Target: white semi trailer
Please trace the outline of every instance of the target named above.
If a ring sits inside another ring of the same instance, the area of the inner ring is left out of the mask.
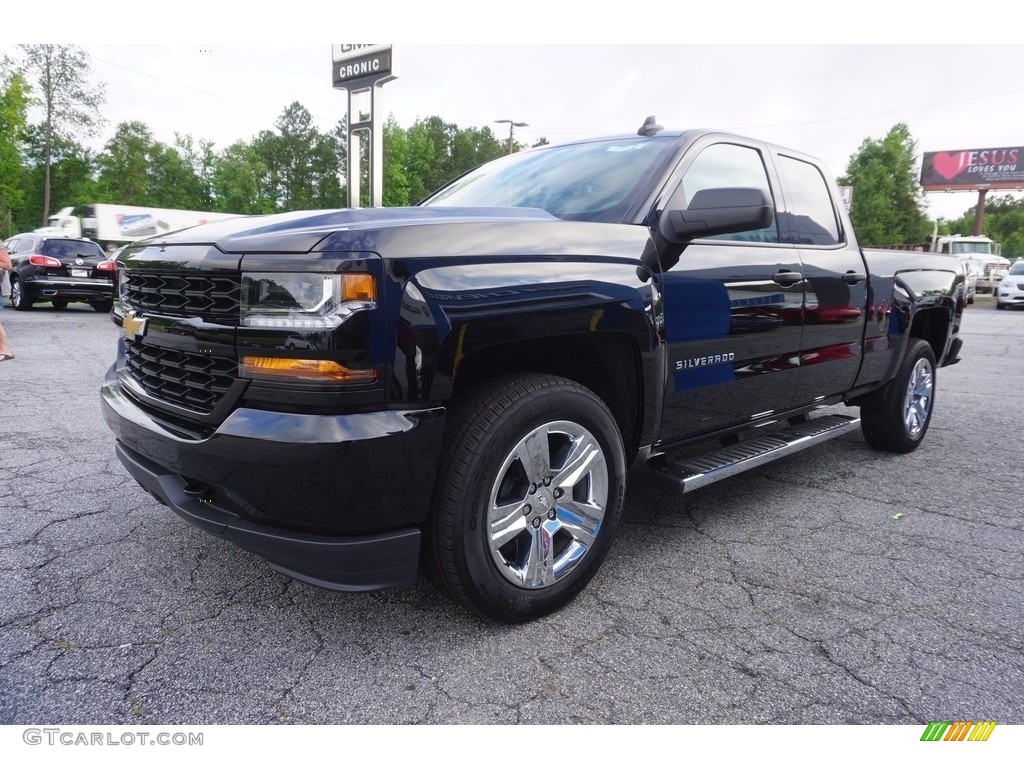
[[[110,204],[89,204],[81,207],[81,215],[76,214],[76,209],[70,207],[62,209],[48,218],[48,226],[35,230],[37,233],[78,238],[84,237],[96,241],[109,250],[143,238],[178,230],[217,220],[237,216],[227,213],[157,208]]]

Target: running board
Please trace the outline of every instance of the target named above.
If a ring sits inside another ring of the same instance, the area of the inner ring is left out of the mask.
[[[829,415],[806,421],[770,434],[758,436],[711,452],[684,459],[657,470],[653,470],[654,482],[666,490],[686,493],[848,433],[860,427],[860,417]]]

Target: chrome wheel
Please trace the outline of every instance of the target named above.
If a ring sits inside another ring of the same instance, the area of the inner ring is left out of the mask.
[[[31,307],[31,303],[27,302],[22,285],[20,280],[15,278],[11,280],[11,291],[10,298],[11,306],[17,310],[26,310]]]
[[[549,587],[573,572],[594,545],[602,526],[609,499],[609,468],[599,442],[592,433],[576,422],[553,421],[536,428],[520,440],[505,458],[490,490],[486,533],[490,554],[501,575],[516,586],[534,590]]]
[[[932,405],[933,397],[934,378],[932,364],[928,359],[922,358],[916,362],[909,378],[904,403],[904,423],[909,437],[915,440],[921,435],[927,425]]]

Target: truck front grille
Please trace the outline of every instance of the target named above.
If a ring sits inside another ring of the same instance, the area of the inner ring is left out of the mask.
[[[237,373],[237,361],[231,358],[192,353],[151,345],[141,341],[126,341],[125,347],[127,372],[149,395],[163,401],[205,414],[212,412],[234,383]]]
[[[237,324],[239,316],[241,288],[239,275],[222,275],[206,273],[172,273],[156,271],[124,270],[121,275],[121,299],[129,308],[171,316],[196,317],[208,322]]]

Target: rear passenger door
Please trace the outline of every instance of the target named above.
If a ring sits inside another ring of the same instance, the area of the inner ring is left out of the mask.
[[[798,386],[799,400],[808,403],[848,391],[854,384],[862,359],[867,300],[867,269],[856,241],[844,231],[835,198],[819,164],[797,154],[780,151],[775,157],[775,163],[785,188],[784,208],[779,217],[782,239],[798,249],[805,276],[805,303]]]
[[[769,228],[696,240],[685,247],[674,264],[656,278],[662,291],[668,352],[668,366],[661,437],[664,444],[748,422],[800,404],[799,374],[804,293],[803,271],[797,248],[781,241],[777,217]],[[783,198],[767,147],[761,143],[711,135],[696,141],[681,160],[665,209],[683,209],[698,190],[713,187],[755,187],[763,189],[779,208]]]

